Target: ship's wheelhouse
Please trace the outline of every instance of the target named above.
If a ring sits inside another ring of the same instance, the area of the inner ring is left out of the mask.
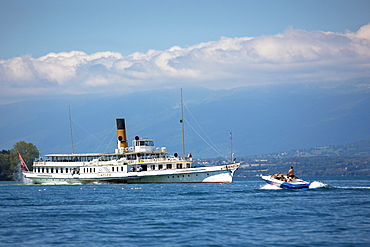
[[[136,136],[132,143],[133,148],[134,146],[134,151],[137,152],[146,152],[155,151],[154,141],[153,140],[143,139],[138,139],[140,138]]]

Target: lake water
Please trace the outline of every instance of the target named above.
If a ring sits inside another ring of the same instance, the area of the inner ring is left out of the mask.
[[[370,177],[304,177],[309,181],[315,181],[315,189],[293,191],[274,188],[265,184],[259,177],[251,178],[236,178],[232,184],[189,184],[109,185],[27,185],[5,182],[0,182],[0,246],[52,246],[56,245],[69,246],[79,245],[94,246],[313,246],[370,246]]]

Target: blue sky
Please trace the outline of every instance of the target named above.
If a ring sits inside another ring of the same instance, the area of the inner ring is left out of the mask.
[[[302,82],[315,82],[320,78],[325,80],[350,79],[356,75],[360,77],[369,77],[370,44],[370,0],[270,1],[265,0],[219,1],[95,1],[91,0],[57,1],[0,0],[0,71],[1,103],[11,102],[27,95],[86,93],[134,92],[143,88],[198,85],[215,89],[226,89],[248,85]],[[337,74],[346,67],[346,74]]]
[[[253,37],[265,35],[272,35],[283,32],[288,27],[310,31],[316,30],[338,32],[343,32],[347,29],[353,31],[370,22],[370,1],[366,0],[302,1],[295,0],[291,1],[250,1],[246,0],[236,1],[219,1],[215,0],[209,1],[172,1],[108,1],[80,0],[76,1],[34,0],[0,0],[0,7],[1,20],[0,25],[0,59],[6,59],[23,55],[29,55],[39,57],[51,52],[59,52],[77,50],[89,53],[108,51],[119,52],[125,56],[135,52],[145,52],[150,49],[164,50],[174,46],[185,46],[219,39],[221,37]]]

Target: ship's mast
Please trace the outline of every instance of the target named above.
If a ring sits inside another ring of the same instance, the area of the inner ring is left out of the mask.
[[[69,113],[70,129],[70,135],[72,146],[72,154],[74,154],[74,144],[73,139],[72,128],[72,124],[71,115],[70,106],[68,106]]]
[[[184,131],[184,111],[183,102],[182,91],[182,87],[180,91],[181,97],[180,95],[180,100],[182,115],[181,121],[180,121],[182,125],[182,157],[185,157],[185,148]]]
[[[233,155],[234,157],[233,151],[233,147],[232,143],[233,145],[232,140],[232,130],[230,133],[230,157],[231,155],[230,160],[232,164],[233,162]]]

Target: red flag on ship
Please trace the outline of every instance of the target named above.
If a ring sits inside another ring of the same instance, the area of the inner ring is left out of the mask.
[[[21,164],[21,168],[23,171],[26,167],[28,171],[28,168],[20,153],[18,151],[18,159],[20,160]]]

